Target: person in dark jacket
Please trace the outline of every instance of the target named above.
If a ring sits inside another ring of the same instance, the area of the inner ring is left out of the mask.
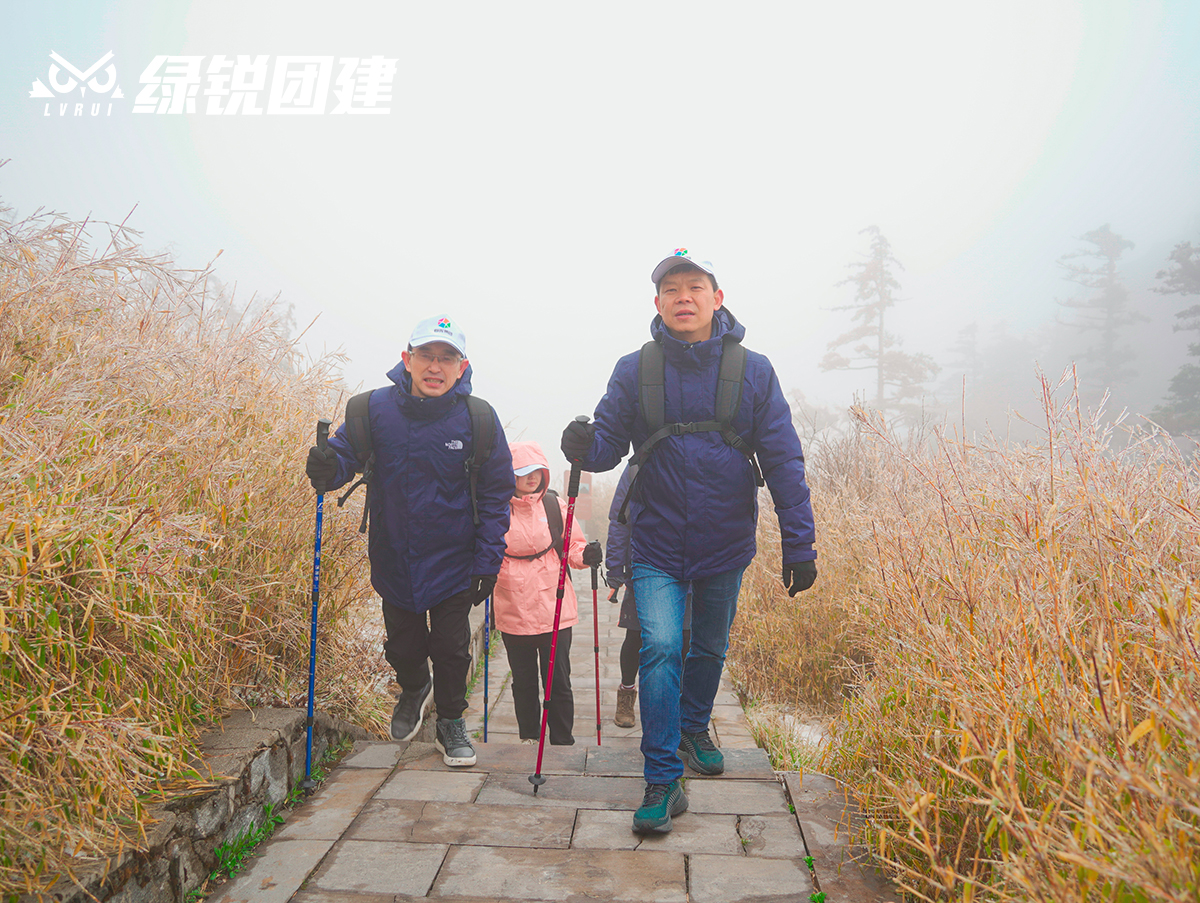
[[[640,464],[640,472],[632,490],[627,520],[632,524],[631,571],[642,638],[639,672],[645,795],[632,823],[636,833],[666,832],[688,804],[680,782],[684,759],[697,773],[718,774],[724,770],[723,756],[708,734],[712,707],[719,685],[743,572],[756,552],[757,480],[749,456],[730,445],[719,431],[679,429],[663,438]],[[719,366],[725,348],[742,341],[745,330],[726,307],[711,264],[681,248],[653,267],[657,314],[650,329],[665,358],[665,423],[701,424],[715,420]],[[731,428],[754,455],[772,495],[782,537],[783,581],[790,595],[808,589],[816,579],[815,528],[801,445],[774,369],[765,356],[747,350],[741,400]],[[613,469],[631,448],[640,449],[649,432],[639,404],[639,351],[619,359],[591,423],[571,422],[563,433],[561,447],[568,460],[593,473]],[[689,582],[693,591],[691,642],[685,669],[680,655],[684,603]]]
[[[503,559],[514,480],[510,451],[499,419],[495,417],[493,450],[480,469],[476,494],[479,524],[474,522],[466,463],[473,450],[472,425],[465,398],[472,392],[464,332],[448,317],[434,317],[417,324],[401,363],[387,374],[395,385],[373,391],[367,410],[375,461],[369,496],[370,527],[368,545],[372,586],[380,594],[387,637],[384,652],[402,690],[391,719],[391,736],[398,741],[414,737],[432,700],[437,712],[435,739],[448,766],[470,766],[477,760],[465,728],[466,688],[471,661],[469,611],[489,596]],[[333,491],[348,481],[360,467],[344,423],[324,451],[311,447],[306,471],[318,491]]]

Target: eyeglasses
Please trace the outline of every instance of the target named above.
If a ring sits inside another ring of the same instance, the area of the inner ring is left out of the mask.
[[[449,353],[437,355],[423,349],[419,349],[413,352],[413,356],[422,363],[429,366],[435,362],[447,367],[454,366],[461,362],[462,357],[455,353]]]

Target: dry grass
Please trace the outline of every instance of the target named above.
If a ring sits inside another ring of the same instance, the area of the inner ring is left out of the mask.
[[[970,444],[948,438],[905,444],[860,410],[857,433],[837,456],[814,466],[823,587],[808,613],[775,591],[776,624],[794,617],[800,646],[832,651],[818,666],[842,676],[834,651],[839,644],[862,651],[858,680],[835,721],[823,768],[850,782],[870,819],[871,843],[913,897],[922,900],[1195,901],[1200,895],[1200,630],[1195,594],[1200,581],[1200,469],[1157,432],[1134,431],[1118,448],[1114,432],[1083,412],[1069,386],[1044,383],[1046,416],[1042,441],[1037,445]],[[768,673],[765,654],[747,682],[799,693],[836,681],[791,673],[797,662],[780,654],[780,670]],[[813,635],[805,620],[828,624],[828,638]],[[740,617],[743,634],[766,630]],[[831,482],[831,469],[858,476]]]
[[[230,706],[302,703],[306,695],[314,501],[302,468],[318,417],[339,413],[343,400],[332,360],[302,363],[274,306],[261,303],[242,313],[207,286],[206,273],[178,271],[165,259],[145,257],[122,228],[72,223],[49,215],[15,223],[0,209],[0,809],[0,892],[35,891],[78,864],[141,841],[147,800],[195,779],[188,768],[198,731]],[[330,496],[326,511],[322,584],[319,705],[324,711],[382,725],[370,670],[379,650],[348,628],[346,613],[370,591],[356,511],[337,512]]]

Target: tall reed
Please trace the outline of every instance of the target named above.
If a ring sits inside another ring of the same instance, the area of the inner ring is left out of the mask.
[[[832,634],[861,651],[863,663],[835,722],[823,767],[850,783],[867,815],[871,844],[913,898],[925,900],[1195,901],[1200,895],[1200,625],[1195,598],[1200,579],[1200,469],[1153,427],[1126,432],[1083,410],[1068,381],[1053,387],[1043,378],[1044,422],[1039,443],[968,442],[945,435],[920,444],[902,441],[868,413],[855,409],[857,432],[837,460],[815,466],[822,582],[845,615]],[[859,484],[828,482],[828,469],[862,473]],[[850,509],[859,529],[848,529],[844,511]]]
[[[301,702],[306,692],[314,498],[303,472],[317,417],[339,412],[343,397],[333,357],[307,364],[293,347],[281,309],[261,302],[240,310],[210,284],[207,272],[181,271],[165,258],[145,255],[127,229],[43,215],[20,221],[0,211],[0,665],[0,891],[36,891],[73,867],[144,839],[147,801],[199,780],[191,770],[199,730],[232,706]],[[370,591],[355,513],[327,506],[319,705],[332,713],[382,724],[365,644],[346,613]]]

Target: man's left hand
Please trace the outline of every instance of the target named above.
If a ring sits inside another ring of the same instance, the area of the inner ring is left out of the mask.
[[[790,596],[795,596],[798,592],[802,592],[810,588],[816,580],[817,572],[815,561],[804,561],[795,563],[784,563],[782,570],[782,580]]]
[[[472,605],[477,606],[491,595],[497,580],[496,575],[477,575],[471,577],[470,591],[472,596]]]

